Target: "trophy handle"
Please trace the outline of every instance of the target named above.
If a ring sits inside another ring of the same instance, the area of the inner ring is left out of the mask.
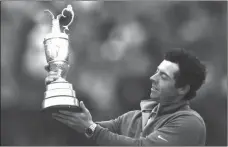
[[[72,21],[73,22],[74,17],[74,13],[71,5],[68,5],[67,8],[65,8],[63,9],[61,14],[57,16],[58,18],[58,16],[61,17],[61,16],[66,17],[64,14],[64,11],[66,11],[70,12],[72,16],[71,19],[71,20],[67,25],[63,26],[64,28],[63,32],[65,33],[66,30],[69,30],[68,26],[71,25]]]
[[[64,15],[64,11],[66,11],[70,12],[72,16],[70,21],[67,25],[63,26],[64,30],[63,31],[66,35],[66,32],[64,31],[69,30],[68,26],[71,25],[72,21],[73,22],[74,17],[74,13],[71,5],[68,5],[67,8],[64,8],[61,13],[62,14],[57,15],[56,21],[57,20],[58,22],[60,18],[63,17],[65,18],[67,16]],[[49,12],[50,16],[51,14],[52,20],[55,20],[55,18],[52,12],[48,10],[44,10],[44,12]]]

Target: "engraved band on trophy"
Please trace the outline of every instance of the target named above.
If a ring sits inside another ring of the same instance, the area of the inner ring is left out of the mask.
[[[80,111],[79,102],[77,98],[74,90],[72,84],[68,82],[65,78],[69,68],[69,41],[68,36],[65,31],[70,29],[68,29],[68,27],[72,22],[74,18],[74,13],[71,5],[68,5],[67,8],[63,9],[61,14],[59,14],[55,19],[54,16],[49,10],[44,10],[47,12],[52,16],[52,28],[50,33],[46,35],[43,42],[44,46],[46,59],[49,67],[49,72],[54,72],[58,73],[58,78],[54,81],[51,82],[46,85],[46,90],[44,94],[44,99],[42,103],[42,111],[54,111],[62,109],[60,110]],[[64,28],[63,32],[61,32],[60,25],[60,21],[59,21],[61,17],[66,17],[64,14],[65,11],[71,13],[72,18],[68,25],[62,26]]]

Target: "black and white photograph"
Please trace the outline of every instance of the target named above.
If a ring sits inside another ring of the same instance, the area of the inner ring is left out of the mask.
[[[58,0],[60,1],[1,1],[1,146],[8,146],[227,146],[227,47],[227,1],[175,1],[169,0],[97,1]]]

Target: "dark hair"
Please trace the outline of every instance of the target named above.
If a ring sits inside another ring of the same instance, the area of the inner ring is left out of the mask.
[[[182,87],[188,85],[190,86],[190,88],[189,92],[185,95],[184,99],[189,100],[195,97],[196,96],[196,92],[201,86],[204,82],[206,77],[206,69],[205,65],[202,64],[198,58],[186,50],[184,49],[177,49],[169,51],[165,54],[165,55],[164,59],[172,62],[178,64],[179,68],[179,72],[175,74],[175,79],[176,81],[175,86],[179,88],[180,87]]]

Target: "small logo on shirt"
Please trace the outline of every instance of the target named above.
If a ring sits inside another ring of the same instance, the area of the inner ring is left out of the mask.
[[[163,140],[164,141],[169,142],[165,139],[160,135],[158,135],[158,138]]]

